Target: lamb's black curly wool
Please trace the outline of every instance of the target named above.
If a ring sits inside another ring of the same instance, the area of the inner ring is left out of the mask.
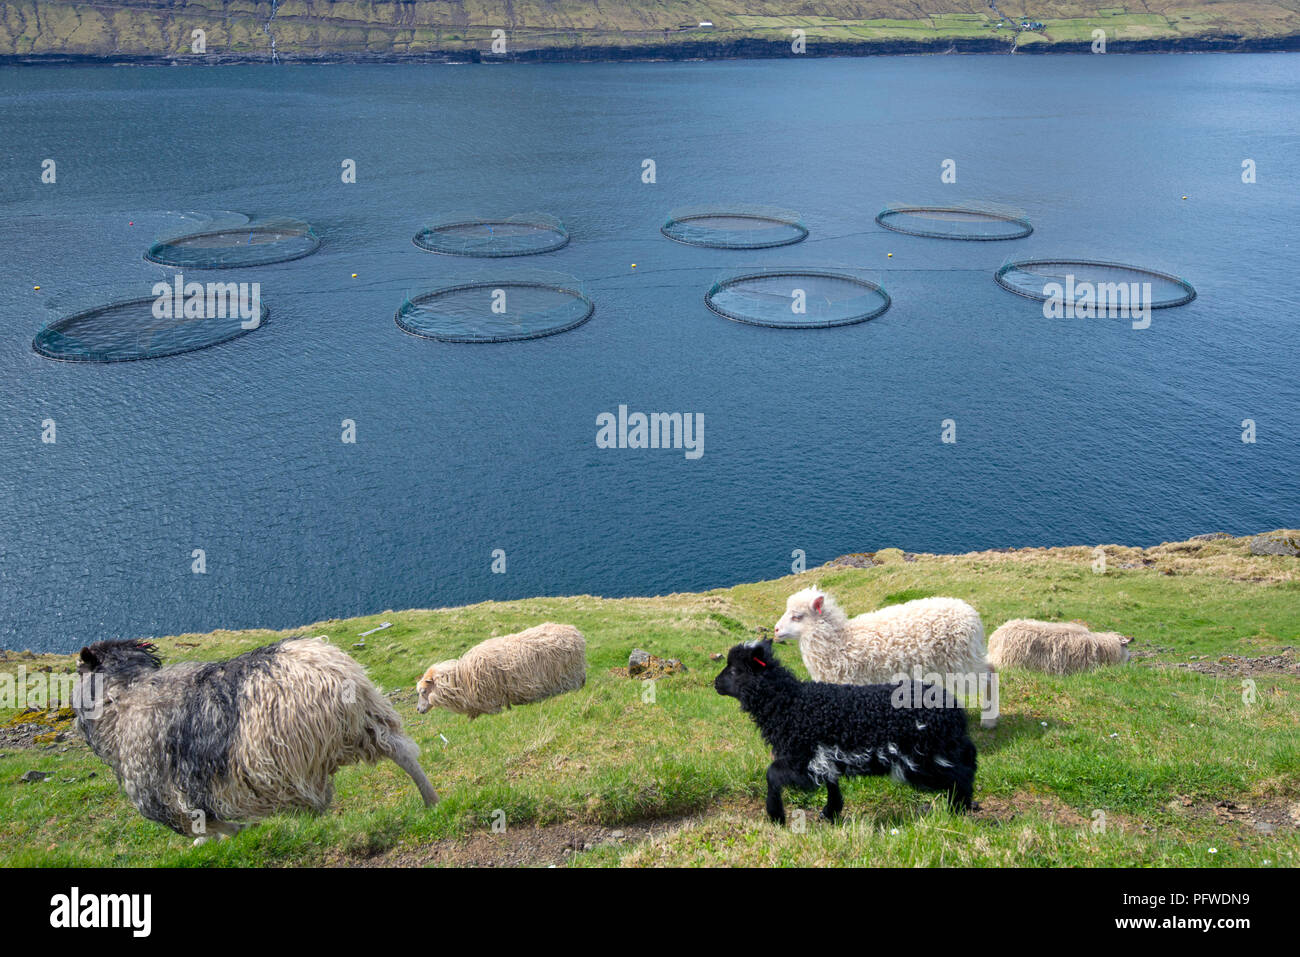
[[[788,786],[810,791],[826,784],[829,799],[821,815],[833,821],[843,807],[838,778],[888,774],[919,788],[946,792],[954,808],[963,812],[971,807],[977,752],[968,734],[966,712],[944,688],[917,682],[855,686],[801,681],[773,655],[771,640],[733,646],[725,668],[714,681],[718,693],[738,698],[773,750],[774,759],[767,772],[767,812],[774,821],[785,823],[782,789]]]

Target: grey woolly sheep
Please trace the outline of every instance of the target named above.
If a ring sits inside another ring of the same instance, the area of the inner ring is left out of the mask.
[[[92,750],[112,767],[129,799],[143,815],[201,843],[210,836],[227,837],[252,821],[280,811],[299,808],[322,813],[332,803],[332,776],[341,766],[390,758],[412,777],[428,807],[439,800],[418,762],[419,748],[404,732],[400,717],[348,654],[320,639],[281,640],[226,661],[176,663],[163,668],[152,643],[135,641],[100,641],[80,650],[74,701],[79,726]]]
[[[1114,632],[1093,632],[1080,623],[1047,622],[1027,619],[1015,619],[1005,623],[990,636],[989,649],[990,661],[999,668],[1014,667],[1062,675],[1089,670],[1102,665],[1126,663],[1130,657],[1128,646],[1132,639]]]
[[[586,678],[585,641],[578,629],[570,625],[545,623],[515,634],[489,639],[468,650],[460,658],[433,664],[417,683],[418,711],[425,714],[431,707],[441,707],[473,718],[485,714],[494,714],[513,705],[527,704],[584,687]]]

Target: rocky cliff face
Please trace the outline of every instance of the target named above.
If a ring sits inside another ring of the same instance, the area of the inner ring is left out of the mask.
[[[15,59],[94,59],[196,62],[273,59],[389,59],[414,57],[564,59],[790,55],[793,31],[802,29],[809,55],[911,52],[1051,51],[1088,48],[1093,28],[1105,29],[1112,49],[1295,48],[1300,37],[1300,0],[1268,0],[1242,3],[1168,0],[1169,10],[1159,10],[1160,0],[1147,0],[1139,14],[1091,3],[1002,0],[998,10],[1013,20],[1022,16],[1044,23],[1042,29],[1017,33],[999,20],[984,0],[936,0],[937,10],[919,19],[916,6],[895,0],[793,4],[776,0],[744,0],[744,14],[717,10],[706,0],[646,3],[635,0],[523,0],[407,0],[403,2],[348,0],[117,0],[113,2],[70,2],[66,0],[6,0],[0,7],[0,57]]]

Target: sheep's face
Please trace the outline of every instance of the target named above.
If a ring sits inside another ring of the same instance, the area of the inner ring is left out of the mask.
[[[803,636],[823,615],[825,598],[821,593],[807,590],[789,597],[785,613],[776,624],[774,634],[777,641],[799,641]]]
[[[1121,663],[1129,663],[1131,656],[1129,646],[1133,639],[1127,636],[1120,637],[1121,653]]]
[[[96,665],[88,662],[85,657],[87,649],[83,649],[82,658],[78,661],[77,674],[72,694],[72,705],[83,727],[87,727],[87,722],[93,722],[102,717],[105,707],[109,702],[104,683],[104,675],[97,670]]]
[[[120,686],[128,684],[138,677],[158,671],[161,664],[154,645],[146,641],[132,640],[99,641],[81,649],[77,661],[77,678],[74,685],[72,705],[84,727],[103,716],[105,709],[113,703],[106,686],[107,679],[111,678]]]
[[[733,647],[729,653],[726,667],[715,679],[714,686],[718,694],[740,698],[741,690],[759,677],[773,665],[772,642],[770,638],[760,642],[740,644]]]
[[[439,684],[454,666],[456,661],[445,661],[431,666],[418,682],[416,690],[418,695],[417,708],[418,713],[423,714],[440,703]]]

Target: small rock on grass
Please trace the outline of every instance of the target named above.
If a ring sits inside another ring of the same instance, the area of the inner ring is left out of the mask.
[[[1249,549],[1252,555],[1300,556],[1300,535],[1277,532],[1254,536],[1250,541]]]
[[[655,678],[667,675],[685,672],[686,668],[679,659],[665,659],[640,649],[634,649],[629,656],[628,667],[628,677]]]

